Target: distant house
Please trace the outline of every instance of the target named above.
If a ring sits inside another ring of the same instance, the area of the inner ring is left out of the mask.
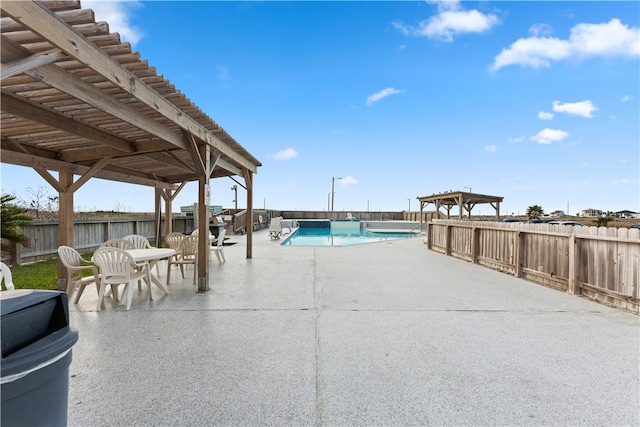
[[[582,211],[581,216],[586,217],[599,217],[603,215],[603,211],[602,210],[589,208]]]
[[[565,217],[566,215],[564,211],[560,210],[556,210],[556,211],[550,213],[549,216],[552,217]]]
[[[182,206],[180,207],[182,216],[194,216],[194,212],[197,210],[197,203],[192,204],[194,205]],[[222,206],[214,205],[209,205],[208,208],[208,212],[209,216],[212,216],[223,210]]]
[[[620,217],[621,218],[637,218],[639,217],[638,212],[636,212],[628,210],[621,210],[623,211],[619,211],[615,212],[616,216]]]

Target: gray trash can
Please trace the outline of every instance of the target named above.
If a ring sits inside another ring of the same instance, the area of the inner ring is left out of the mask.
[[[17,290],[0,293],[1,336],[1,423],[2,427],[17,426],[63,426],[67,425],[68,407],[69,366],[72,359],[71,349],[78,339],[78,333],[69,327],[68,301],[66,293],[57,291]]]

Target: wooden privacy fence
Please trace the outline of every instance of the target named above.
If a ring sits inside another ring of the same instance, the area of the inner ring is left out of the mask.
[[[156,234],[154,218],[101,219],[76,219],[74,226],[74,247],[81,252],[91,251],[98,248],[100,244],[109,239],[120,238],[130,234],[140,234],[154,241]],[[3,262],[14,265],[50,259],[57,256],[58,240],[58,221],[36,220],[33,225],[23,227],[23,231],[29,238],[31,247],[25,248],[19,245],[15,246],[13,251],[3,254],[2,258]],[[189,233],[193,230],[193,217],[174,217],[172,226],[174,231]]]
[[[445,220],[434,220],[428,225],[426,242],[428,249],[456,257],[560,290],[575,294],[579,294],[605,304],[640,313],[639,287],[640,283],[640,230],[636,229],[538,224],[510,223]]]

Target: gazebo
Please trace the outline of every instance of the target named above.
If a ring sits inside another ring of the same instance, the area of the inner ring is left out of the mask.
[[[450,220],[452,207],[458,207],[458,218],[462,219],[466,210],[468,219],[470,218],[472,209],[478,204],[488,204],[494,208],[496,218],[500,217],[500,204],[503,200],[503,197],[480,194],[468,192],[456,191],[451,192],[435,194],[428,196],[418,197],[420,205],[421,217],[422,219],[422,212],[425,206],[431,203],[435,203],[436,217],[437,219],[441,218],[441,213],[440,208],[443,207],[446,209],[446,218]]]
[[[115,34],[110,33],[107,22],[95,22],[93,10],[80,8],[80,1],[5,1],[0,3],[2,40],[1,159],[4,163],[34,168],[59,194],[59,244],[73,246],[73,193],[93,177],[148,186],[155,188],[156,240],[161,242],[160,220],[163,200],[166,217],[164,234],[170,233],[172,201],[187,182],[199,182],[199,218],[207,218],[210,179],[226,177],[243,180],[247,193],[247,223],[252,225],[253,177],[261,163],[224,130],[135,52]],[[198,292],[208,291],[208,240],[200,239],[198,270]],[[247,227],[247,258],[252,258],[252,227]],[[208,221],[199,221],[199,235],[208,235]],[[64,277],[61,265],[59,277]]]

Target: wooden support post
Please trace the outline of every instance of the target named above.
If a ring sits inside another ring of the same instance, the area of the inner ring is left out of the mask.
[[[162,190],[161,195],[165,203],[165,210],[164,233],[165,237],[173,231],[172,210],[172,190]]]
[[[161,224],[162,220],[162,216],[161,212],[162,208],[161,199],[162,199],[161,194],[162,190],[159,188],[155,188],[154,195],[154,215],[155,237],[155,245],[159,248],[163,246],[162,244],[163,240],[162,235],[162,226]]]
[[[197,284],[198,288],[197,293],[205,292],[209,290],[208,275],[210,251],[209,232],[209,205],[210,201],[208,195],[210,189],[209,184],[210,162],[210,145],[203,145],[198,148],[198,156],[203,160],[203,169],[199,179],[198,206],[198,231],[199,237],[198,241],[197,268]]]
[[[253,176],[251,172],[245,169],[244,172],[245,183],[247,191],[247,209],[246,228],[247,232],[246,237],[246,258],[251,260],[252,256],[253,228],[253,187],[252,182]]]
[[[433,224],[431,223],[432,224],[427,223],[426,232],[427,248],[428,250],[432,250],[432,242],[433,236],[432,238],[433,228]]]
[[[446,251],[446,255],[451,255],[452,251],[451,245],[452,239],[452,226],[447,224],[446,229],[446,236],[445,241],[446,239],[445,245]]]
[[[205,202],[205,190],[209,180],[203,176],[199,180],[198,205],[198,215],[200,219],[198,222],[198,233],[200,237],[198,240],[197,269],[197,292],[200,293],[205,292],[209,290],[208,275],[208,265],[210,246],[208,235],[209,237],[208,220],[208,206]]]
[[[73,225],[74,221],[73,200],[74,191],[68,191],[69,187],[73,184],[73,173],[66,171],[59,173],[59,179],[61,186],[65,191],[59,192],[59,214],[58,237],[58,242],[59,246],[67,246],[74,247],[74,242]],[[58,277],[57,290],[66,291],[66,281],[67,274],[66,269],[60,260],[58,262]]]
[[[580,295],[581,293],[580,279],[578,275],[577,269],[579,264],[577,257],[579,252],[577,247],[578,241],[575,234],[571,234],[569,237],[568,248],[569,253],[568,254],[569,259],[568,262],[568,290],[570,294],[576,295]]]

